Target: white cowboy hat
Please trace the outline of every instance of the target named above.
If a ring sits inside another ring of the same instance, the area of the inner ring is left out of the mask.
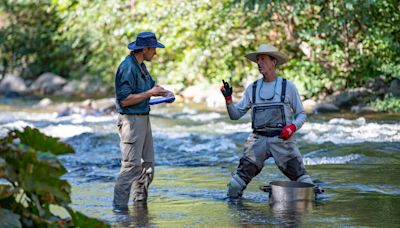
[[[287,62],[289,58],[284,54],[278,51],[278,49],[272,45],[268,44],[261,44],[258,48],[256,52],[250,53],[246,55],[246,58],[251,61],[257,63],[257,55],[262,54],[266,54],[266,55],[274,57],[277,61],[277,65],[281,65]]]

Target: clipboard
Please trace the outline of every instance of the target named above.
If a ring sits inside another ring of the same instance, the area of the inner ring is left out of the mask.
[[[149,100],[149,105],[154,105],[164,103],[170,102],[170,103],[174,101],[175,99],[175,97],[173,96],[171,97],[164,97],[154,98]]]

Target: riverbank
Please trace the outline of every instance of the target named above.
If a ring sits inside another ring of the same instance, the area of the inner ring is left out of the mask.
[[[71,97],[67,98],[58,96],[45,97],[35,96],[29,96],[10,98],[5,98],[4,96],[0,96],[0,111],[13,112],[47,113],[51,113],[54,115],[59,117],[77,114],[81,115],[104,116],[116,114],[116,111],[113,97],[94,99],[85,99],[78,97]],[[362,117],[368,120],[396,121],[400,121],[400,113],[374,112],[356,113],[346,109],[337,109],[330,111],[322,111],[313,106],[314,108],[307,106],[307,102],[304,102],[308,118],[318,120],[328,120],[332,118],[338,118],[355,119]],[[223,97],[219,93],[215,100],[219,99],[223,103],[216,105],[211,105],[203,100],[204,101],[194,101],[191,99],[178,95],[176,101],[171,104],[163,104],[152,106],[152,110],[155,110],[166,107],[171,110],[178,110],[186,107],[190,109],[198,110],[204,112],[211,112],[226,113],[226,109]]]
[[[79,106],[81,110],[76,110],[71,112],[81,111],[112,112],[112,105],[113,89],[108,85],[102,85],[99,81],[88,78],[83,78],[81,82],[77,81],[68,81],[57,75],[50,73],[44,73],[28,86],[23,79],[14,75],[7,75],[0,83],[0,94],[4,95],[0,99],[0,103],[6,102],[11,103],[13,102],[31,104],[35,106],[46,108],[54,103],[65,103],[64,107],[58,107],[62,112],[69,113],[70,109]],[[378,77],[368,81],[363,87],[355,88],[350,88],[343,91],[336,91],[328,94],[323,92],[312,98],[302,98],[305,111],[310,114],[312,113],[331,112],[337,113],[349,111],[360,115],[384,112],[391,112],[400,113],[400,79],[394,79],[389,83],[385,82],[385,78]],[[170,85],[162,85],[167,89],[174,92],[177,103],[192,104],[206,104],[207,108],[221,109],[225,107],[225,102],[220,91],[219,85],[210,84],[205,82],[205,83],[184,87],[180,84]],[[243,88],[234,88],[233,101],[239,101],[243,93]]]

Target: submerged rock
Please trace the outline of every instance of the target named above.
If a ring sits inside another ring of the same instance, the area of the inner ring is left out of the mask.
[[[337,112],[341,110],[336,106],[337,105],[327,103],[320,103],[315,106],[314,113],[323,112]]]
[[[374,108],[369,106],[359,105],[355,105],[357,106],[352,106],[351,108],[351,112],[355,113],[356,114],[366,114],[375,113],[379,112]]]
[[[41,99],[37,105],[34,106],[38,107],[47,107],[52,104],[52,103],[51,99],[47,98],[42,98],[44,99]]]

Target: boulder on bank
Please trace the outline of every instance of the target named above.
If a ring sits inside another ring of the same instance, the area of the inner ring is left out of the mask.
[[[28,88],[26,85],[24,80],[20,77],[15,75],[9,74],[7,74],[0,83],[0,93],[5,95],[7,97],[12,96],[10,97],[26,94],[28,93]]]
[[[388,91],[389,93],[396,97],[400,97],[400,79],[395,79],[391,81]]]
[[[304,101],[303,102],[304,109],[306,113],[312,113],[314,112],[317,105],[316,101],[315,101],[312,99],[308,99]]]
[[[75,103],[64,103],[58,106],[57,111],[57,115],[58,117],[71,115],[73,114],[88,115],[93,115],[97,116],[107,114],[116,113],[117,111],[116,110],[114,98],[105,98],[103,99],[94,100],[92,99],[87,99],[77,104]]]
[[[196,103],[204,102],[206,97],[206,93],[204,92],[208,89],[207,88],[206,86],[202,84],[198,84],[198,85],[189,86],[182,91],[181,94],[187,102],[187,99]]]
[[[104,99],[93,100],[90,103],[90,107],[99,111],[102,113],[109,113],[116,112],[115,101],[115,99],[113,98],[102,98]]]
[[[30,87],[31,91],[35,93],[37,93],[41,95],[48,95],[53,94],[57,91],[61,90],[62,88],[67,82],[63,77],[47,72],[48,73],[44,73],[38,77],[39,78],[35,80]]]
[[[86,75],[79,80],[67,80],[60,76],[48,72],[39,76],[31,85],[30,90],[34,93],[41,95],[54,95],[66,97],[76,96],[85,97],[99,97],[109,95],[111,90],[111,85],[105,85],[98,77]]]
[[[67,82],[62,88],[62,89],[55,92],[55,95],[63,96],[65,97],[69,97],[74,95],[78,93],[77,92],[79,87],[79,82],[75,80],[74,80]]]
[[[39,103],[34,106],[38,107],[45,108],[53,104],[52,100],[48,98],[44,98],[42,99],[38,102]]]
[[[78,95],[82,97],[102,96],[107,95],[113,94],[114,89],[113,88],[114,84],[106,84],[101,80],[99,76],[93,75],[84,75],[80,81],[79,79],[78,90]]]
[[[367,103],[367,101],[374,100],[376,97],[372,91],[368,89],[364,88],[360,87],[362,88],[354,88],[350,89],[337,93],[333,95],[334,105],[335,105],[340,108],[351,108],[351,106],[362,103]]]
[[[221,95],[220,88],[217,86],[212,85],[198,84],[200,85],[196,85],[188,87],[184,90],[181,93],[181,94],[186,102],[190,102],[199,103],[205,102],[206,103],[208,107],[222,107],[225,105],[225,101],[222,94]],[[236,98],[235,102],[239,101]]]

